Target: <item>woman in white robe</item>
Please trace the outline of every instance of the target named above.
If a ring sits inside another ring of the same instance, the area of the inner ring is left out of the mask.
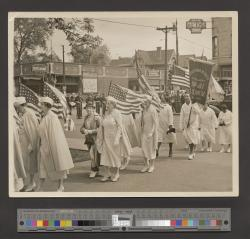
[[[161,147],[162,142],[165,142],[169,144],[169,157],[172,157],[173,151],[173,144],[177,143],[176,142],[176,135],[174,132],[170,132],[173,127],[173,114],[172,107],[168,104],[169,100],[166,96],[162,96],[161,101],[162,99],[162,104],[164,108],[160,110],[159,114],[158,115],[159,119],[158,136],[158,143],[157,158],[159,154],[160,145]]]
[[[71,156],[65,135],[62,127],[57,115],[50,110],[53,105],[53,100],[48,97],[41,97],[41,107],[44,113],[44,117],[43,117],[39,126],[38,131],[40,139],[39,162],[39,166],[40,188],[41,188],[46,178],[49,178],[51,180],[58,180],[58,187],[57,191],[60,192],[64,191],[63,179],[67,178],[68,170],[74,167],[73,161]]]
[[[119,170],[121,166],[122,161],[122,157],[129,157],[132,149],[126,132],[124,126],[122,122],[122,117],[120,112],[116,108],[116,101],[113,97],[109,96],[107,98],[107,106],[106,104],[107,109],[102,123],[103,139],[103,143],[101,157],[101,163],[105,168],[105,174],[100,181],[107,182],[111,176],[111,181],[115,182],[118,181],[120,175]],[[112,170],[113,172],[109,171]]]
[[[150,173],[154,171],[154,161],[156,157],[156,153],[158,146],[158,117],[157,112],[155,108],[151,103],[152,103],[152,97],[148,96],[147,95],[147,99],[144,102],[142,117],[142,125],[141,142],[141,146],[144,157],[145,162],[144,160],[145,165],[141,171],[142,173],[146,172]]]
[[[195,153],[196,145],[199,144],[199,139],[200,139],[198,127],[199,127],[199,116],[200,110],[198,106],[198,104],[192,104],[191,101],[190,97],[187,93],[185,96],[185,102],[182,106],[180,114],[180,129],[183,133],[185,140],[189,145],[189,154],[188,159],[190,160],[194,159],[195,155]]]
[[[29,179],[25,180],[25,189],[23,189],[27,192],[31,191],[35,189],[36,185],[34,178],[35,175],[38,171],[37,153],[38,151],[38,125],[39,125],[37,117],[34,112],[34,111],[26,107],[26,101],[25,97],[16,97],[15,102],[15,106],[17,110],[21,116],[22,123],[19,128],[20,145],[21,145],[23,159],[26,172],[26,173],[29,177]]]
[[[199,121],[200,127],[199,125],[200,131],[202,144],[202,148],[201,151],[203,151],[205,150],[206,142],[207,144],[207,152],[212,152],[212,144],[216,143],[215,142],[215,131],[218,127],[218,121],[216,116],[214,110],[208,107],[208,104],[205,104],[199,115]]]
[[[221,107],[221,111],[222,110],[219,114],[218,118],[219,124],[219,144],[221,145],[221,149],[220,152],[225,152],[229,153],[231,152],[232,136],[232,112],[228,110],[226,105],[224,103]]]

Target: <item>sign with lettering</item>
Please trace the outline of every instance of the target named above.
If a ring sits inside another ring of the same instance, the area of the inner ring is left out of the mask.
[[[83,93],[96,93],[97,91],[97,79],[95,78],[86,78],[82,80],[83,89]]]
[[[81,71],[81,64],[65,63],[65,75],[74,76],[81,76],[82,72]],[[51,73],[54,74],[63,75],[63,63],[59,62],[57,63],[51,63]]]
[[[210,62],[205,61],[196,59],[191,59],[189,60],[190,80],[190,93],[192,101],[195,102],[202,104],[205,104],[207,99],[208,89],[210,78],[211,78],[212,68],[214,64]]]
[[[34,72],[45,73],[47,70],[47,65],[45,64],[36,64],[32,65],[32,72]]]
[[[197,34],[201,33],[203,29],[206,29],[206,22],[204,20],[200,19],[190,19],[190,20],[186,22],[186,29],[189,29],[190,30],[192,34]]]

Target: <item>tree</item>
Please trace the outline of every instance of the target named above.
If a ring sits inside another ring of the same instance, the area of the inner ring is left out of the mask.
[[[50,62],[51,60],[53,61],[60,62],[61,60],[55,52],[52,52],[52,60],[51,58],[51,54],[49,54],[46,52],[39,53],[35,54],[31,53],[29,55],[26,51],[22,56],[22,63],[40,62]]]
[[[110,52],[107,46],[106,45],[102,45],[102,46],[97,47],[93,52],[91,56],[90,60],[92,64],[103,65],[108,65],[110,62],[111,61],[110,56]]]
[[[25,54],[27,55],[29,51],[33,51],[38,47],[43,48],[41,49],[46,49],[46,42],[52,32],[47,23],[46,19],[42,18],[16,18],[14,24],[14,44],[15,62],[19,64],[22,60],[23,55]]]
[[[86,18],[81,19],[73,18],[47,18],[15,18],[14,28],[15,32],[14,38],[15,56],[15,60],[18,64],[22,62],[22,58],[24,54],[28,55],[36,49],[40,47],[42,50],[46,50],[46,43],[49,38],[55,29],[60,30],[64,32],[69,43],[74,49],[80,48],[89,49],[89,48],[94,49],[101,44],[102,40],[99,36],[93,36],[94,31],[93,20]]]

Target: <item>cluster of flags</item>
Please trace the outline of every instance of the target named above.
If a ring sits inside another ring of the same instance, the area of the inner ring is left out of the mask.
[[[171,82],[173,85],[177,85],[183,87],[190,88],[190,83],[189,70],[186,69],[176,65],[174,65],[172,75]]]
[[[54,100],[54,104],[52,110],[56,115],[57,113],[58,118],[62,119],[66,119],[68,108],[66,99],[62,92],[48,83],[44,82],[42,88],[43,86],[43,96],[47,96]],[[38,119],[41,119],[41,114],[42,112],[40,107],[39,100],[40,96],[37,94],[31,89],[25,85],[21,83],[20,82],[19,91],[19,96],[22,96],[26,98],[27,106],[28,108],[32,109],[35,113]]]

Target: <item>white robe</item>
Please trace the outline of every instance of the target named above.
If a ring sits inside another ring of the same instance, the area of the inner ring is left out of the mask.
[[[158,135],[158,142],[162,142],[166,139],[167,143],[176,143],[176,135],[175,133],[171,133],[167,134],[166,132],[169,130],[169,126],[172,125],[173,127],[173,114],[172,107],[168,104],[164,104],[163,107],[162,111],[161,109],[158,115],[159,120]]]
[[[220,123],[225,123],[225,126],[219,126],[219,144],[231,144],[232,142],[232,112],[228,110],[227,109],[225,113],[221,111],[218,117],[219,124]]]
[[[214,111],[210,108],[208,107],[206,111],[202,110],[201,111],[199,116],[200,130],[201,136],[201,140],[205,140],[206,142],[210,142],[215,143],[215,128],[219,127],[218,126],[218,121]]]
[[[195,144],[195,145],[199,144],[199,138],[200,140],[199,133],[199,129],[198,131],[199,123],[199,116],[200,110],[197,104],[192,104],[191,102],[188,106],[185,102],[182,106],[180,114],[180,130],[184,131],[183,132],[183,135],[185,139],[188,144]],[[189,120],[189,116],[190,116],[190,120]],[[188,124],[188,120],[189,122],[189,126]],[[191,115],[190,113],[191,111]]]

